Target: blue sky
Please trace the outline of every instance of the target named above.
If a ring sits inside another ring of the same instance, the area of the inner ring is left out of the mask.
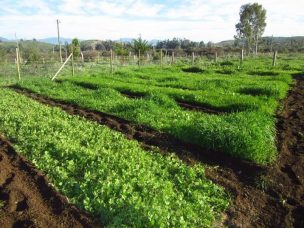
[[[140,33],[144,39],[163,39],[176,37],[202,41],[211,41],[215,42],[232,38],[235,33],[235,25],[238,20],[240,6],[249,1],[231,0],[185,0],[157,1],[147,0],[61,0],[27,0],[0,0],[0,36],[11,38],[17,33],[18,38],[43,38],[56,36],[56,18],[60,19],[62,37],[77,37],[83,39],[117,39],[123,37],[137,37]],[[275,0],[257,0],[258,3],[262,4],[267,11],[267,26],[264,35],[287,36],[304,35],[304,0],[298,0],[281,1]]]

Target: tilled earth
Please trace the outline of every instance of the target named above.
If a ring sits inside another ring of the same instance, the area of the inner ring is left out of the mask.
[[[33,167],[33,165],[28,162],[21,156],[17,154],[11,144],[0,135],[0,227],[6,228],[13,227],[42,227],[97,227],[92,218],[84,212],[80,210],[76,207],[68,203],[67,199],[56,191],[49,183],[44,175]]]

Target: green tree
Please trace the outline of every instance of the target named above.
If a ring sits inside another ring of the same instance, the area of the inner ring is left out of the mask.
[[[23,47],[21,46],[23,45],[19,44],[20,50],[23,50],[24,57],[27,61],[27,63],[34,63],[39,61],[41,57],[39,49],[37,46],[38,45],[34,42],[30,42],[27,46]]]
[[[237,39],[243,40],[245,38],[248,50],[249,52],[253,45],[255,46],[255,52],[257,55],[258,47],[258,43],[260,38],[264,32],[266,25],[266,11],[262,6],[257,3],[252,3],[254,4],[246,4],[241,6],[239,16],[240,14],[240,21],[235,25],[237,34],[238,35],[234,37]]]
[[[81,50],[80,47],[80,43],[78,39],[76,38],[75,37],[72,41],[72,42],[69,46],[69,53],[73,53],[74,58],[75,57],[79,57],[80,55]]]
[[[128,56],[129,54],[129,50],[127,49],[125,44],[123,43],[115,43],[114,46],[114,51],[117,55],[122,56]]]
[[[150,45],[149,45],[148,41],[142,39],[141,36],[137,39],[134,39],[133,42],[133,48],[136,54],[139,54],[139,50],[141,54],[143,54],[150,49]]]

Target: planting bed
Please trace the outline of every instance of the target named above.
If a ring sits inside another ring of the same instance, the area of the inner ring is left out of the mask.
[[[184,164],[175,156],[171,154],[164,156],[154,152],[154,148],[144,151],[136,141],[128,139],[120,133],[111,130],[106,127],[79,117],[69,115],[57,108],[49,107],[7,89],[1,89],[0,110],[0,130],[13,141],[16,148],[38,167],[46,173],[55,187],[68,197],[70,201],[91,213],[104,226],[159,226],[163,224],[170,226],[185,226],[192,225],[208,227],[216,220],[220,220],[221,214],[229,204],[229,197],[221,188],[205,178],[204,168],[200,165],[188,166]]]
[[[98,227],[93,222],[92,218],[74,206],[70,205],[65,197],[57,192],[49,183],[45,176],[21,156],[17,154],[11,144],[0,135],[0,206],[0,227],[85,227]]]

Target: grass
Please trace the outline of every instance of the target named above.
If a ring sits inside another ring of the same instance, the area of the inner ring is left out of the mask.
[[[291,83],[291,72],[277,68],[271,70],[277,74],[270,76],[250,75],[250,71],[269,72],[268,68],[254,64],[257,60],[253,59],[251,65],[245,65],[241,68],[234,63],[216,64],[206,69],[201,73],[186,73],[182,71],[185,66],[166,67],[162,69],[158,67],[124,68],[112,75],[106,72],[92,70],[75,77],[64,78],[60,83],[53,83],[48,80],[30,80],[17,84],[20,86],[53,98],[77,104],[86,108],[101,111],[121,117],[137,123],[142,124],[173,135],[181,140],[197,144],[207,149],[224,152],[234,156],[261,164],[268,164],[275,160],[277,152],[275,142],[275,119],[274,115],[279,105],[279,101],[285,97]],[[213,109],[226,111],[227,115],[214,115],[184,110],[176,104],[176,100],[197,103]],[[123,96],[120,92],[140,93],[146,95],[141,99],[130,99]],[[216,71],[230,70],[235,73],[227,76]]]
[[[79,117],[69,115],[57,108],[48,107],[7,89],[0,89],[1,94],[0,103],[0,131],[10,138],[16,149],[34,163],[38,168],[46,173],[57,189],[69,197],[70,201],[85,209],[101,220],[108,227],[119,227],[123,226],[152,227],[168,226],[181,227],[195,226],[202,227],[210,227],[222,211],[226,209],[230,201],[221,187],[216,186],[205,178],[204,169],[200,164],[190,167],[184,164],[174,155],[166,156],[150,151],[144,151],[136,141],[127,140],[122,134],[113,131],[104,126],[83,119]]]

